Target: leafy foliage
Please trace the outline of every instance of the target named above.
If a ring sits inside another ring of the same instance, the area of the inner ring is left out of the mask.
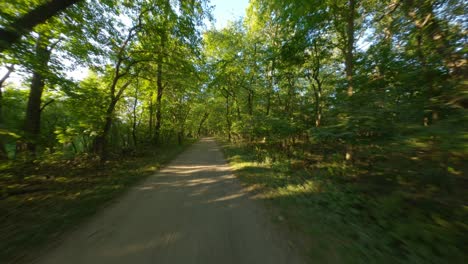
[[[245,20],[234,23],[224,29],[206,32],[205,51],[210,68],[210,82],[217,109],[207,122],[211,131],[232,143],[227,152],[235,166],[240,166],[240,177],[249,183],[267,186],[266,193],[281,205],[288,216],[305,232],[314,225],[317,206],[326,225],[333,224],[339,231],[328,238],[358,242],[340,246],[339,252],[329,253],[340,256],[340,262],[374,263],[442,263],[446,262],[461,263],[466,242],[459,234],[467,233],[466,226],[459,223],[466,210],[462,193],[466,185],[466,164],[467,149],[463,137],[468,131],[462,124],[466,118],[466,100],[459,97],[466,67],[460,34],[463,27],[457,10],[460,6],[457,1],[321,1],[257,1],[250,2]]]
[[[344,241],[333,254],[342,262],[386,262],[439,263],[449,260],[453,264],[466,256],[465,197],[468,148],[466,141],[467,104],[466,81],[466,5],[461,1],[448,0],[380,1],[331,0],[323,1],[251,0],[245,18],[230,22],[226,28],[203,29],[203,20],[211,18],[208,0],[174,1],[165,0],[135,1],[81,1],[33,28],[31,33],[24,32],[20,41],[1,53],[0,64],[13,70],[24,78],[22,85],[1,82],[0,105],[0,158],[17,166],[54,163],[58,158],[71,160],[88,155],[97,162],[136,155],[145,145],[160,148],[172,142],[182,144],[193,136],[214,135],[239,145],[231,156],[233,162],[245,163],[243,179],[250,183],[263,185],[272,199],[283,205],[288,215],[307,234],[316,234],[312,223],[321,221],[337,229],[328,236],[330,247],[334,240]],[[0,24],[3,28],[46,1],[17,1],[0,2]],[[89,70],[86,78],[78,80],[69,75],[80,66]],[[19,182],[25,179],[23,175],[15,178]]]

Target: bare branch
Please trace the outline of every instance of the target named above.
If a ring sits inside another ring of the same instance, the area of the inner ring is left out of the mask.
[[[40,113],[41,112],[50,104],[56,101],[53,99],[52,99],[50,100],[43,105],[40,109]]]
[[[0,79],[0,89],[2,88],[5,82],[9,77],[10,75],[14,70],[14,66],[13,64],[9,66],[6,66],[7,70],[6,74]]]

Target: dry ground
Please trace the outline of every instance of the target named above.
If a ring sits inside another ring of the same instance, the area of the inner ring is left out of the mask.
[[[214,140],[206,138],[195,144],[177,158],[166,167],[140,185],[135,187],[116,203],[99,214],[94,219],[65,238],[57,247],[43,255],[36,263],[97,263],[101,264],[136,263],[252,263],[302,263],[301,259],[280,235],[271,223],[261,203],[241,187],[237,181]]]

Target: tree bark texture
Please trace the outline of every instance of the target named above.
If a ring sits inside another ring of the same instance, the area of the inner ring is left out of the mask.
[[[26,112],[26,116],[24,126],[24,130],[26,138],[26,150],[32,154],[35,154],[36,150],[37,142],[39,140],[41,115],[42,110],[41,107],[41,99],[45,84],[46,76],[48,72],[48,64],[50,57],[51,50],[48,49],[49,41],[46,36],[40,35],[39,36],[36,43],[36,56],[37,64],[34,66],[33,73],[28,100]]]

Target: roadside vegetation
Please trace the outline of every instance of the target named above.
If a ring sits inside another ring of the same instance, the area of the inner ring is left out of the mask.
[[[408,183],[403,177],[415,177],[410,174],[398,173],[400,184],[392,182],[392,174],[384,172],[397,164],[403,173],[408,165],[402,162],[379,165],[377,169],[383,172],[369,177],[369,168],[365,166],[345,164],[331,152],[305,157],[301,155],[287,155],[283,152],[273,151],[263,143],[254,144],[250,143],[233,144],[225,143],[223,148],[226,156],[239,179],[277,210],[272,219],[287,225],[299,237],[295,244],[309,257],[310,262],[335,263],[463,263],[466,258],[466,225],[467,213],[462,204],[465,197],[465,188],[460,186],[441,187],[427,186],[417,188],[403,185]],[[381,181],[380,177],[387,178]]]
[[[280,208],[283,219],[310,241],[305,247],[313,262],[336,263],[466,263],[468,248],[468,212],[466,191],[468,182],[467,107],[466,78],[467,64],[466,27],[459,20],[467,7],[460,1],[311,1],[275,1],[258,0],[250,2],[246,17],[220,30],[206,32],[206,51],[213,97],[207,128],[226,142],[225,152],[241,180],[252,186],[257,186],[265,198]]]
[[[211,84],[215,100],[211,107],[216,109],[207,121],[210,129],[226,142],[225,153],[241,180],[251,186],[257,186],[260,193],[280,209],[285,221],[308,240],[305,247],[313,263],[464,263],[468,257],[467,195],[468,179],[467,109],[466,76],[466,27],[455,20],[465,8],[460,1],[324,1],[318,2],[296,1],[251,1],[245,19],[220,30],[207,32],[207,60],[213,72]]]
[[[57,159],[37,162],[33,164],[14,164],[4,165],[0,172],[0,184],[2,188],[0,196],[0,220],[2,224],[0,228],[0,263],[8,263],[18,261],[27,262],[48,245],[58,239],[67,232],[74,229],[109,204],[135,184],[154,174],[159,168],[171,160],[190,145],[191,140],[182,145],[173,144],[165,145],[158,149],[146,149],[131,155],[116,157],[103,163],[91,156],[83,155],[70,159]]]
[[[0,8],[0,263],[10,263],[18,260],[28,263],[29,259],[63,234],[81,224],[135,184],[153,173],[161,166],[173,158],[199,136],[204,102],[200,91],[206,75],[201,70],[201,22],[209,13],[205,1],[192,1],[188,4],[171,1],[125,1],[36,0],[32,1],[1,1]]]

